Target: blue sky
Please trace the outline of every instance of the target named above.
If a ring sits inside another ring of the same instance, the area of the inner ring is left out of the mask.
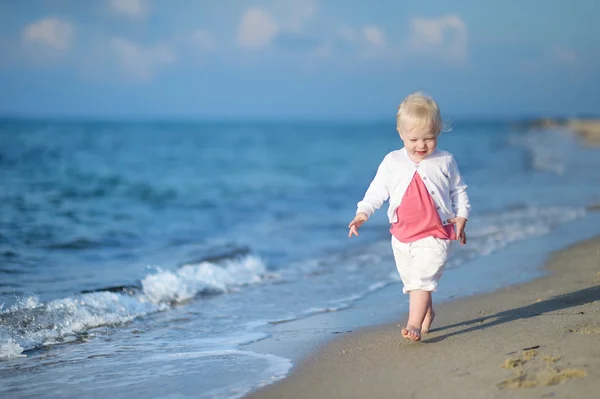
[[[600,24],[596,23],[600,8],[594,0],[429,1],[371,0],[169,0],[22,0],[0,2],[0,115],[161,118],[350,119],[393,118],[398,103],[411,91],[423,90],[437,98],[444,114],[454,117],[513,117],[533,115],[600,114]]]

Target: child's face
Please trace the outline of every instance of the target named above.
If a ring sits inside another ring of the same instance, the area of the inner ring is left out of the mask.
[[[398,129],[401,138],[404,143],[404,146],[410,158],[415,162],[419,162],[435,151],[437,144],[437,134],[429,129],[408,129],[404,126]]]

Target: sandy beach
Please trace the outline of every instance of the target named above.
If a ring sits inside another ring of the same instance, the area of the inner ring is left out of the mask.
[[[600,383],[600,236],[554,253],[546,265],[548,275],[528,283],[504,288],[492,293],[463,298],[442,304],[436,308],[438,314],[432,331],[419,343],[408,342],[401,338],[399,325],[395,323],[372,327],[343,334],[316,351],[297,366],[288,378],[250,394],[248,398],[428,398],[436,397],[472,398],[597,398]]]
[[[582,139],[586,145],[593,146],[600,146],[600,119],[586,118],[574,118],[564,119],[542,118],[530,122],[528,125],[534,128],[546,128],[563,127],[571,131]]]
[[[569,129],[573,131],[583,139],[587,145],[596,146],[600,146],[600,120],[596,120],[574,119],[566,122],[565,126]]]

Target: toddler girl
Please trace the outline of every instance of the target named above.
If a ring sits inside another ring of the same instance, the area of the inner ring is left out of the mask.
[[[358,228],[389,198],[388,218],[391,225],[392,247],[397,268],[404,286],[403,292],[410,295],[409,317],[406,327],[402,329],[402,335],[409,340],[419,341],[422,334],[428,333],[435,314],[432,307],[432,293],[436,288],[446,262],[451,240],[458,240],[462,246],[466,244],[465,226],[467,221],[470,207],[466,187],[453,156],[448,152],[437,149],[437,139],[443,127],[438,104],[431,98],[419,92],[410,95],[400,104],[397,114],[397,129],[405,148],[391,152],[385,156],[363,198],[357,205],[356,217],[349,224],[349,236],[358,235]]]

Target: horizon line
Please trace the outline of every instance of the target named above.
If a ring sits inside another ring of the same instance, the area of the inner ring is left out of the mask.
[[[395,117],[383,116],[357,117],[352,118],[339,116],[216,116],[180,115],[162,115],[158,116],[142,115],[73,115],[11,114],[0,114],[0,122],[12,121],[69,122],[143,123],[255,123],[388,123],[395,123]],[[600,115],[582,113],[575,115],[553,114],[493,115],[459,115],[444,118],[448,123],[499,122],[525,122],[546,119],[560,120],[577,119],[587,119],[600,118]]]

